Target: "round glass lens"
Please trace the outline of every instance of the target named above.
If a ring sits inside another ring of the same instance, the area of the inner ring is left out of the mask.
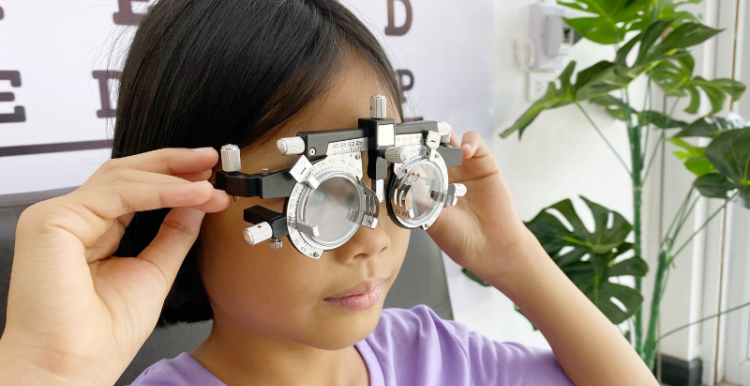
[[[345,178],[339,177],[333,177],[322,182],[318,188],[310,192],[307,198],[307,204],[304,210],[303,221],[319,228],[319,236],[315,237],[316,241],[325,244],[337,244],[351,237],[358,229],[361,217],[359,192],[353,182]]]
[[[421,162],[413,167],[409,172],[409,177],[411,182],[411,186],[407,195],[405,205],[406,209],[412,220],[419,220],[425,215],[429,213],[432,206],[437,204],[432,197],[432,191],[439,192],[442,190],[442,175],[437,166],[430,162]]]

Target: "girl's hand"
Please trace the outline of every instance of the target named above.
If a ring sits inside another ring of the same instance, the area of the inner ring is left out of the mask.
[[[0,344],[0,378],[13,384],[42,384],[111,385],[117,380],[154,328],[169,289],[184,258],[196,239],[205,213],[221,211],[229,205],[229,198],[224,192],[216,191],[207,180],[218,159],[216,150],[210,148],[201,150],[181,149],[164,149],[106,162],[78,189],[66,195],[35,204],[22,213],[18,223],[8,302],[7,323]],[[139,256],[132,258],[112,256],[135,212],[159,209],[173,208],[166,217],[156,238]]]
[[[475,132],[469,132],[464,135],[460,145],[463,151],[463,165],[448,170],[450,183],[462,183],[469,189],[466,195],[458,199],[458,204],[454,207],[445,208],[437,220],[427,231],[440,247],[457,263],[486,280],[520,269],[526,254],[521,252],[521,248],[537,241],[523,223],[519,216],[510,192],[502,178],[498,164],[480,135]],[[459,146],[458,137],[454,134],[449,145]]]

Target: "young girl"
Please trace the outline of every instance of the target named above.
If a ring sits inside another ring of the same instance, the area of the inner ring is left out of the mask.
[[[135,36],[122,75],[112,159],[75,193],[34,206],[21,217],[6,331],[0,344],[0,375],[57,384],[111,384],[138,350],[158,318],[159,325],[214,319],[209,338],[192,352],[154,364],[133,383],[138,386],[167,385],[452,385],[656,385],[656,381],[625,339],[554,264],[520,219],[496,162],[479,135],[471,132],[451,143],[463,149],[463,165],[449,171],[449,180],[469,188],[457,206],[447,208],[427,232],[454,261],[469,269],[511,298],[545,335],[555,354],[513,344],[493,342],[455,322],[442,320],[426,307],[382,310],[383,301],[400,270],[411,232],[396,225],[387,215],[384,204],[376,228],[362,227],[342,246],[311,260],[286,242],[276,251],[264,244],[249,247],[242,238],[244,208],[259,205],[283,213],[284,199],[241,198],[236,203],[204,182],[218,169],[216,149],[229,142],[241,146],[242,172],[250,174],[289,168],[296,159],[277,155],[275,140],[306,132],[357,127],[358,118],[370,116],[370,96],[380,93],[389,97],[391,118],[402,120],[400,93],[391,67],[380,45],[359,20],[335,0],[163,0],[152,6]],[[176,255],[187,256],[171,284],[180,262]],[[197,152],[178,148],[209,147]],[[66,275],[44,274],[46,268]],[[64,257],[49,261],[53,252]]]

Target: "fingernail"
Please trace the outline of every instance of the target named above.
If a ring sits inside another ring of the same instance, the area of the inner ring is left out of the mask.
[[[223,193],[225,194],[227,193],[223,190],[218,189],[214,189],[216,193],[221,193],[219,194]]]
[[[201,147],[203,148],[198,148],[192,149],[195,151],[207,151],[213,149],[212,147]]]

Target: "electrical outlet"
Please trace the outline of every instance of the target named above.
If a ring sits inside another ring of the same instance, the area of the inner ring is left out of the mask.
[[[527,96],[529,102],[533,102],[541,98],[546,93],[549,82],[555,82],[559,76],[557,72],[544,72],[532,71],[528,73],[528,83]]]

